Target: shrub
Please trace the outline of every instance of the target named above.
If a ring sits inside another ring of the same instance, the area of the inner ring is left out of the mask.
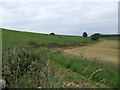
[[[99,40],[101,35],[98,33],[94,33],[96,34],[91,35],[91,39],[97,41],[95,40]]]

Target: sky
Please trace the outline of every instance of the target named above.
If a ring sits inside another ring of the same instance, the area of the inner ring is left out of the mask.
[[[0,27],[2,28],[15,29],[20,31],[24,31],[42,33],[49,33],[53,32],[57,34],[68,35],[76,35],[78,36],[83,34],[83,32],[87,32],[89,36],[95,33],[108,34],[117,34],[118,32],[118,3],[116,2],[0,2]]]

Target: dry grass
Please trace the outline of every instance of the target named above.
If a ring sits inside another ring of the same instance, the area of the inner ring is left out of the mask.
[[[115,64],[119,63],[118,62],[118,41],[103,40],[103,41],[96,43],[92,45],[80,47],[69,49],[64,50],[65,53],[71,55],[76,56],[80,56],[81,54],[86,57],[89,58],[97,58],[103,61],[105,61]]]

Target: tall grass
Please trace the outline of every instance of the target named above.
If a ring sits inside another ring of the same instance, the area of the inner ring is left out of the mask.
[[[68,56],[66,56],[58,52],[51,52],[50,50],[44,51],[46,50],[39,50],[42,51],[42,55],[45,56],[43,57],[50,56],[51,60],[55,60],[54,61],[59,63],[66,67],[66,69],[72,70],[72,71],[77,73],[85,77],[97,82],[101,82],[101,83],[113,88],[117,88],[118,86],[118,68],[117,68],[110,64],[100,62],[100,61],[95,59],[91,60],[87,59],[82,56],[78,59],[79,58],[72,58]]]
[[[60,64],[66,68],[66,69],[77,73],[81,76],[83,76],[89,80],[92,80],[98,83],[99,82],[108,86],[114,88],[118,87],[118,69],[110,64],[102,63],[95,59],[96,60],[91,60],[87,59],[82,56],[79,58],[74,58],[67,56],[63,55],[60,51],[54,52],[49,49],[47,49],[50,47],[59,47],[75,45],[81,45],[81,43],[91,42],[90,38],[85,38],[78,36],[73,36],[51,35],[39,34],[22,32],[6,30],[3,30],[3,52],[2,56],[3,60],[2,65],[5,66],[5,65],[10,66],[13,75],[12,80],[9,87],[32,88],[36,88],[40,87],[45,88],[47,87],[52,88],[57,87],[62,87],[61,84],[67,76],[66,74],[62,74],[58,73],[63,71],[62,70],[60,71],[56,70],[56,66],[59,65],[53,66],[49,62],[53,61]],[[43,50],[42,46],[48,47],[48,48],[44,49]],[[26,45],[25,48],[20,48],[24,45]]]
[[[42,53],[35,50],[33,49],[35,48],[28,49],[30,48],[17,48],[11,49],[11,47],[8,51],[4,52],[2,58],[3,56],[3,66],[9,66],[11,68],[11,72],[13,76],[11,77],[11,81],[9,81],[10,84],[6,87],[9,88],[62,88],[62,85],[64,81],[68,75],[65,71],[65,73],[62,73],[63,71],[59,69],[59,70],[54,67],[54,66],[50,64],[51,60],[49,56],[47,58],[47,56],[45,57],[40,54]]]
[[[36,76],[35,78],[35,76],[39,73],[36,72],[40,72],[42,69],[42,67],[45,67],[46,61],[45,59],[36,53],[29,49],[24,48],[20,49],[14,48],[16,49],[9,49],[8,52],[4,53],[2,57],[3,57],[3,64],[1,65],[5,66],[6,65],[10,67],[11,68],[11,72],[13,76],[12,81],[10,81],[11,86],[16,88],[17,87],[37,87],[35,86],[39,83],[35,81]],[[32,78],[31,82],[33,83],[31,83],[29,82],[29,78]]]

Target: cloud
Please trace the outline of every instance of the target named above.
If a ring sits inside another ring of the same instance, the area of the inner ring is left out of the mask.
[[[90,35],[96,32],[105,33],[117,33],[118,31],[117,26],[118,28],[117,22],[118,18],[117,2],[0,2],[0,18],[2,21],[2,27],[21,30],[27,31],[38,32],[43,32],[47,33],[54,32],[60,34],[67,34],[80,35],[85,31],[87,31]]]

